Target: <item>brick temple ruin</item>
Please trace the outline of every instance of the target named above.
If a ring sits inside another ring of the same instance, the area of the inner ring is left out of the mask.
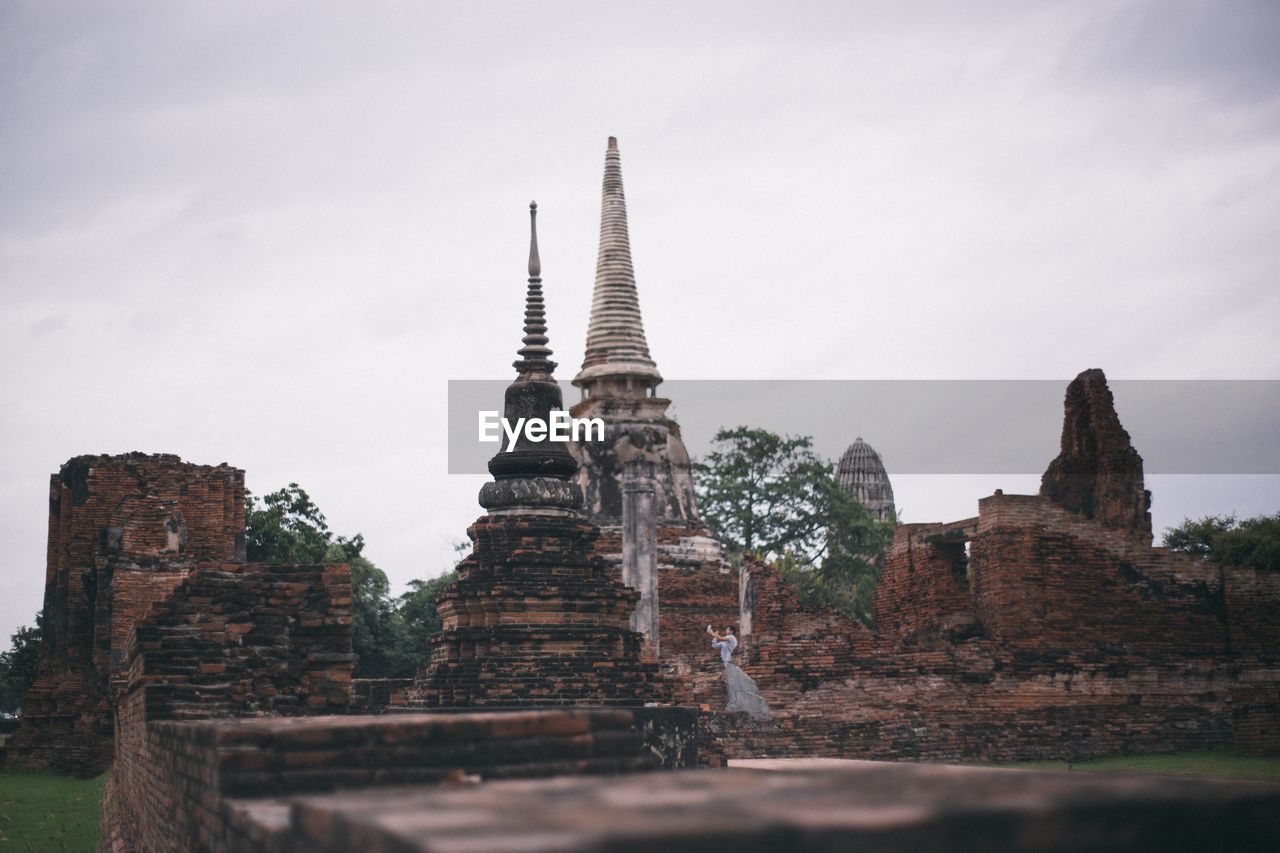
[[[582,512],[582,490],[573,479],[578,467],[565,443],[533,442],[524,432],[512,450],[500,449],[488,465],[495,479],[482,488],[478,501],[488,511],[467,530],[475,548],[458,567],[459,579],[439,594],[437,606],[444,627],[433,643],[431,663],[411,691],[411,704],[422,707],[474,707],[672,704],[679,685],[659,675],[657,663],[641,659],[642,634],[632,629],[631,618],[641,594],[624,585],[594,550],[599,530]],[[517,379],[506,389],[503,416],[511,423],[525,418],[549,421],[551,411],[564,410],[547,336],[534,203],[531,207],[531,239],[523,346],[518,350]]]
[[[899,525],[875,595],[876,631],[833,612],[803,607],[768,566],[747,565],[737,581],[710,567],[698,573],[707,599],[729,607],[748,578],[755,591],[741,660],[776,713],[763,725],[714,712],[707,724],[716,733],[708,739],[731,757],[796,754],[895,759],[992,760],[1067,758],[1194,749],[1280,755],[1280,574],[1224,565],[1154,546],[1141,462],[1118,418],[1102,371],[1089,369],[1067,388],[1061,453],[1046,470],[1039,495],[992,495],[979,500],[977,517],[941,524]],[[714,679],[697,679],[698,697],[706,702],[715,695]],[[667,646],[701,640],[692,631]]]
[[[692,680],[696,701],[712,712],[702,720],[704,758],[798,755],[880,758],[978,759],[1051,758],[1194,748],[1280,753],[1280,576],[1247,568],[1225,567],[1152,546],[1149,492],[1145,489],[1142,460],[1120,422],[1101,370],[1086,371],[1067,387],[1061,452],[1044,474],[1040,496],[993,495],[979,501],[979,516],[949,524],[901,525],[896,531],[875,597],[876,631],[836,611],[803,606],[774,569],[757,561],[731,565],[700,523],[678,424],[662,415],[660,431],[646,428],[634,412],[643,403],[664,414],[670,402],[655,396],[661,377],[644,341],[616,141],[611,138],[606,158],[600,246],[586,359],[576,383],[588,389],[593,414],[606,420],[606,443],[578,449],[589,509],[606,532],[598,550],[632,577],[643,576],[629,567],[620,517],[630,460],[640,457],[656,471],[654,513],[643,522],[658,535],[651,571],[663,666]],[[757,682],[774,713],[766,723],[724,712],[723,669],[707,648],[706,624],[739,623],[739,661]],[[892,490],[877,453],[859,438],[841,459],[837,476],[882,520],[893,511]],[[611,379],[597,387],[589,381],[600,374]]]
[[[444,624],[430,664],[413,683],[353,680],[351,575],[345,565],[263,565],[244,561],[244,472],[140,454],[75,457],[52,478],[42,661],[20,728],[4,752],[6,768],[92,775],[112,764],[103,810],[104,850],[636,850],[695,845],[804,850],[879,843],[886,849],[957,849],[976,828],[997,849],[1107,848],[1136,837],[1172,849],[1275,849],[1280,786],[1206,781],[1091,779],[993,769],[822,763],[821,757],[992,761],[1194,749],[1280,754],[1280,576],[1154,548],[1141,458],[1121,424],[1102,371],[1085,371],[1067,389],[1061,453],[1045,473],[1040,494],[983,497],[973,519],[898,526],[875,597],[876,631],[832,610],[802,606],[776,571],[761,562],[730,563],[700,522],[680,431],[655,391],[661,378],[643,340],[615,141],[606,158],[601,253],[581,404],[609,424],[604,445],[588,452],[529,442],[494,458],[459,580],[440,596]],[[552,375],[535,238],[531,250],[524,344],[503,408],[508,416],[544,414],[562,403]],[[725,711],[724,670],[708,648],[704,625],[737,619],[742,628],[738,657],[773,709],[767,720]],[[602,783],[577,776],[776,757],[806,758],[782,772],[644,773]]]

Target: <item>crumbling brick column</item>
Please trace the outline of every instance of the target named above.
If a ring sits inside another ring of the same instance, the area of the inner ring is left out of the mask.
[[[644,635],[646,649],[655,660],[660,656],[659,611],[657,561],[656,519],[654,512],[654,480],[652,463],[636,460],[626,464],[624,472],[623,533],[623,582],[641,594],[631,618],[631,627]]]
[[[226,465],[206,466],[183,463],[177,456],[134,453],[118,456],[82,456],[71,459],[50,480],[48,546],[41,655],[37,680],[24,698],[22,725],[7,744],[3,759],[7,768],[93,775],[108,767],[112,753],[111,680],[123,673],[125,643],[133,626],[153,603],[167,596],[201,560],[236,561],[244,558],[244,471]]]

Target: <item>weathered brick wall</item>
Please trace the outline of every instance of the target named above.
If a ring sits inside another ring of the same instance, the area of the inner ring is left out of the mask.
[[[945,525],[910,525],[899,529],[876,596],[878,635],[837,613],[802,607],[777,573],[765,566],[750,567],[755,596],[752,633],[743,644],[738,661],[757,682],[774,713],[768,722],[715,712],[702,722],[702,752],[731,758],[804,754],[889,759],[1004,760],[1196,749],[1232,750],[1257,754],[1280,752],[1280,643],[1276,628],[1280,576],[1225,567],[1146,545],[1141,537],[1097,524],[1037,496],[996,495],[981,501],[979,518]],[[737,578],[711,571],[690,574],[671,583],[682,594],[682,622],[704,625],[722,612],[736,592]],[[694,677],[698,700],[714,709],[724,707],[723,676],[703,644],[669,644],[664,623],[663,643],[677,649]]]
[[[213,564],[201,567],[136,625],[128,643],[128,692],[146,691],[149,719],[202,718],[219,715],[329,713],[344,711],[350,700],[352,662],[351,577],[346,565]]]
[[[711,639],[705,630],[709,623],[719,631],[739,621],[739,586],[737,569],[726,564],[722,567],[712,566],[700,571],[659,568],[660,633],[663,659],[718,659],[718,653],[710,647]]]
[[[942,527],[914,524],[896,527],[894,542],[886,557],[874,602],[877,628],[882,635],[903,646],[929,645],[949,642],[976,631],[973,593],[970,584],[970,557],[966,545],[966,537],[976,526],[977,518]]]
[[[361,679],[352,679],[351,697],[348,707],[348,714],[377,714],[407,706],[414,679],[408,678]]]
[[[789,707],[799,694],[826,680],[832,673],[846,671],[857,661],[868,654],[874,641],[873,633],[858,621],[830,608],[803,605],[783,577],[769,566],[751,562],[747,567],[755,593],[752,633],[742,648],[741,662],[750,667],[750,673],[769,693],[770,698],[781,708]]]
[[[331,714],[345,712],[351,696],[351,575],[346,565],[277,565],[218,563],[201,565],[135,626],[126,647],[127,666],[118,684],[115,725],[116,757],[104,814],[104,838],[124,838],[122,849],[155,850],[221,849],[212,842],[221,831],[219,739],[206,730],[166,726],[161,722],[240,716]]]
[[[1280,597],[1280,573],[1236,567],[1232,569],[1218,568],[1225,597],[1230,651],[1242,662],[1275,662],[1280,655]]]
[[[201,561],[243,559],[244,507],[244,472],[226,465],[202,466],[183,463],[177,456],[134,453],[120,456],[82,456],[71,459],[51,478],[43,638],[38,679],[24,698],[23,724],[8,744],[3,757],[8,768],[94,775],[111,762],[112,723],[109,683],[124,664],[124,644],[132,627],[152,603],[164,597]]]

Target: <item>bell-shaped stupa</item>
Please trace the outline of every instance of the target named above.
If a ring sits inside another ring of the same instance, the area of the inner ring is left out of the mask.
[[[564,443],[523,440],[510,451],[500,450],[488,465],[495,479],[482,487],[479,499],[488,512],[467,529],[475,548],[459,567],[459,579],[439,595],[436,606],[444,627],[434,640],[432,660],[415,681],[409,704],[421,707],[496,707],[555,705],[639,705],[649,701],[670,701],[675,685],[659,675],[656,663],[642,662],[642,635],[631,629],[631,614],[640,594],[624,586],[594,550],[599,530],[580,510],[582,495],[573,478],[577,466]],[[561,392],[552,375],[555,364],[550,360],[535,227],[532,232],[524,335],[515,381],[505,390],[504,415],[511,423],[522,417],[550,420],[550,412],[562,409]],[[536,224],[536,205],[531,205],[531,217]]]

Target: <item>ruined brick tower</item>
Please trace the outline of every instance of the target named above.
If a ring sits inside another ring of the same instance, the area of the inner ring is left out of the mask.
[[[444,628],[434,641],[432,661],[413,686],[412,704],[436,707],[476,707],[550,705],[640,704],[669,697],[655,664],[641,662],[641,635],[630,628],[631,612],[639,594],[618,582],[604,560],[594,554],[598,530],[581,512],[582,492],[573,478],[578,464],[563,443],[531,442],[523,433],[512,451],[500,450],[488,465],[495,479],[480,490],[479,503],[488,511],[467,530],[475,548],[459,567],[459,579],[436,600]],[[517,376],[505,393],[504,415],[511,423],[522,417],[548,420],[550,411],[562,409],[561,393],[552,375],[536,236],[536,205],[531,205],[531,243],[523,347],[518,351]]]
[[[1128,433],[1121,424],[1115,409],[1113,396],[1102,370],[1095,368],[1082,372],[1068,385],[1064,404],[1065,412],[1060,452],[1043,475],[1040,493],[1073,512],[1096,521],[1106,527],[1130,532],[1150,546],[1153,538],[1150,511],[1151,493],[1145,489],[1142,458],[1133,447]]]
[[[113,755],[112,681],[124,675],[126,642],[133,627],[154,603],[164,598],[203,561],[241,562],[244,558],[244,472],[226,465],[212,466],[185,464],[176,456],[135,453],[119,456],[79,456],[68,461],[50,480],[48,545],[41,656],[37,679],[25,696],[21,728],[10,739],[3,754],[6,768],[93,775],[107,768]]]

